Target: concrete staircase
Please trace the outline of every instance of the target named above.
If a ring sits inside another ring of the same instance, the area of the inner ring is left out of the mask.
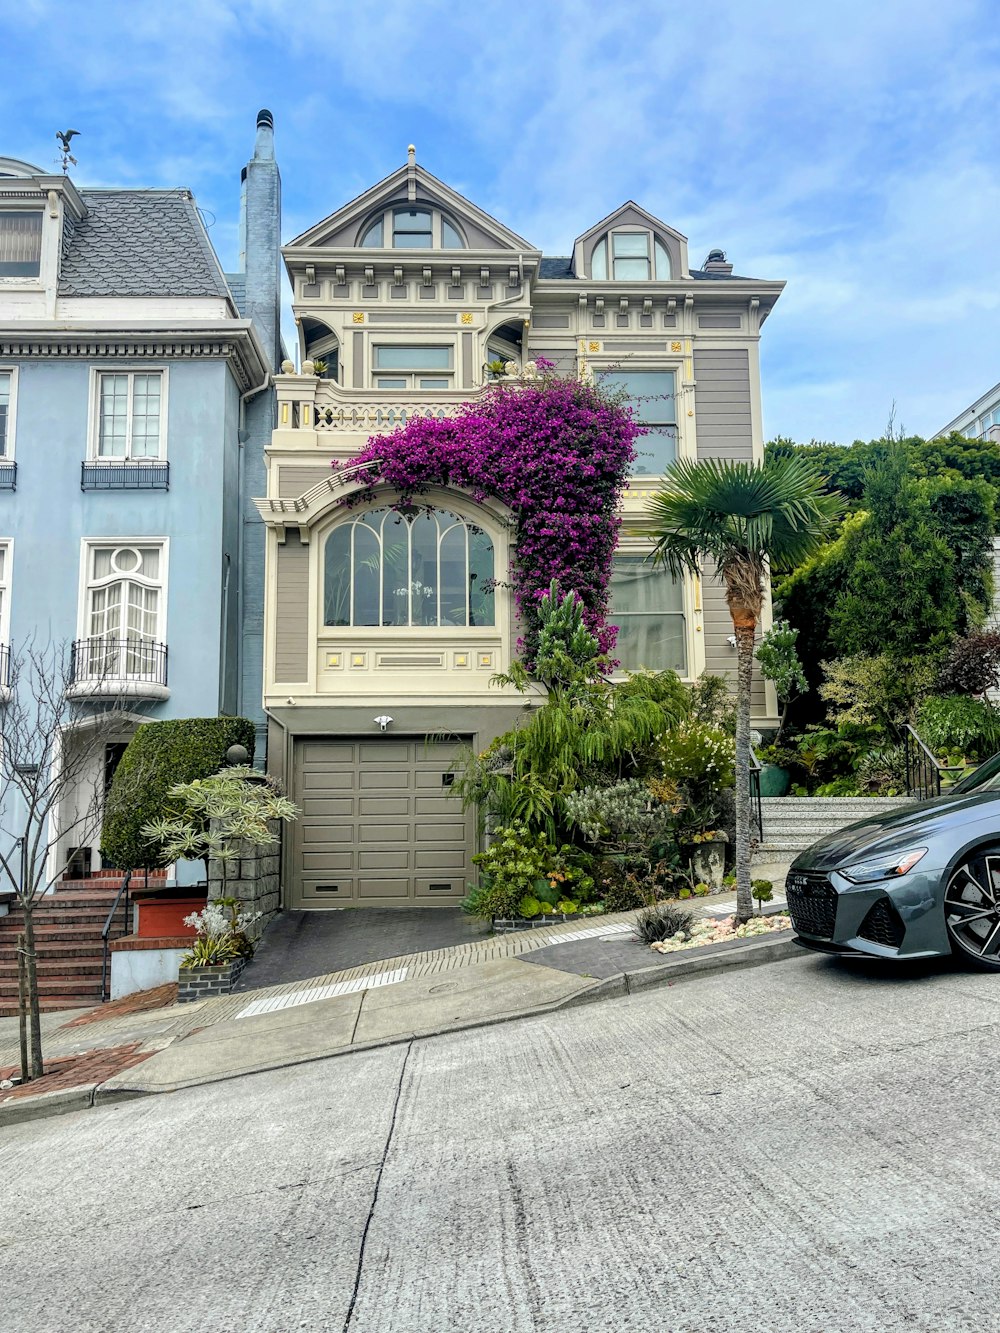
[[[821,838],[857,821],[906,807],[915,803],[913,798],[794,797],[762,798],[763,841],[754,855],[757,862],[773,862],[792,857]]]
[[[89,878],[60,881],[55,891],[38,900],[33,913],[41,1012],[92,1007],[102,1002],[101,987],[103,952],[102,930],[122,883],[123,873],[116,870],[97,874]],[[23,927],[23,914],[13,903],[7,915],[0,917],[0,1018],[17,1015],[17,978],[16,939]],[[110,937],[125,933],[127,927],[124,902],[118,906]],[[151,884],[164,882],[166,871],[149,875]],[[145,883],[140,876],[133,881],[136,888]]]

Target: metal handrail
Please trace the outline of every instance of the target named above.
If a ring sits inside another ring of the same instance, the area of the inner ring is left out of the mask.
[[[760,775],[763,767],[752,745],[750,745],[750,791],[752,806],[756,816],[756,822],[759,840],[763,843],[762,799],[760,785]]]
[[[960,766],[942,764],[912,726],[907,723],[904,727],[904,742],[907,794],[924,799],[932,799],[942,794],[941,774],[960,774],[965,770]]]
[[[75,684],[110,682],[143,682],[167,686],[168,645],[138,638],[114,639],[94,636],[89,638],[75,641],[71,647],[71,680]]]
[[[121,934],[128,934],[129,914],[129,889],[132,873],[131,868],[125,874],[117,895],[102,929],[102,943],[103,947],[101,993],[102,1004],[108,1000],[108,989],[107,985],[110,937],[111,928],[123,894],[125,895],[125,928]]]

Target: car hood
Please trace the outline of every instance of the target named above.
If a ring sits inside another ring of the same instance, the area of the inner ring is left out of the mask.
[[[888,853],[926,843],[941,834],[966,825],[972,825],[993,814],[1000,815],[1000,792],[971,792],[964,795],[949,795],[857,821],[819,840],[795,858],[791,869],[829,870],[867,859],[871,854]]]

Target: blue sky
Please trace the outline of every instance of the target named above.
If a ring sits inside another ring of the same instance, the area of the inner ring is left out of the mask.
[[[421,163],[550,254],[566,254],[575,236],[630,196],[688,236],[694,264],[713,246],[725,247],[739,274],[787,279],[788,287],[762,333],[765,433],[848,441],[881,434],[895,400],[897,425],[931,434],[1000,379],[998,229],[1000,206],[1000,41],[995,0],[842,0],[837,5],[787,0],[719,0],[682,9],[652,0],[538,0],[534,6],[474,5],[465,0],[318,0],[304,6],[273,0],[184,0],[144,7],[112,0],[10,0],[0,7],[0,152],[54,169],[55,129],[77,128],[78,184],[191,187],[212,226],[211,235],[227,267],[235,261],[239,171],[251,150],[257,108],[274,112],[287,240],[401,164],[412,140]]]

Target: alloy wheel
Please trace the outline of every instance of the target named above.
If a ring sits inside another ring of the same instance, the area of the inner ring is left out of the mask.
[[[954,871],[946,887],[944,898],[945,923],[953,947],[982,967],[1000,970],[1000,848],[974,854]]]

